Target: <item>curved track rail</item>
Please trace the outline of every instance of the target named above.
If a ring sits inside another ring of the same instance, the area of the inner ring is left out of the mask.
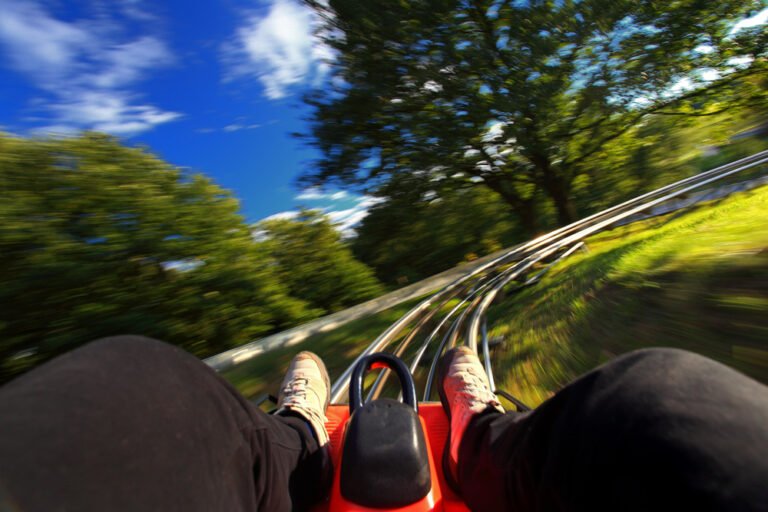
[[[534,274],[535,266],[542,263],[553,263],[568,256],[583,246],[583,240],[637,214],[706,185],[758,166],[768,164],[768,150],[758,153],[652,191],[517,246],[455,281],[419,303],[374,340],[333,383],[331,394],[331,403],[342,403],[347,397],[349,378],[356,363],[366,355],[380,351],[387,351],[406,358],[410,355],[410,370],[415,375],[429,353],[431,361],[425,375],[416,376],[423,386],[423,400],[428,401],[433,393],[437,363],[444,351],[462,341],[481,355],[493,387],[492,364],[485,315],[496,298],[509,287],[515,290],[535,283],[546,269]],[[383,370],[371,386],[368,395],[369,400],[379,396],[387,379],[387,370]],[[421,342],[411,346],[417,339]]]

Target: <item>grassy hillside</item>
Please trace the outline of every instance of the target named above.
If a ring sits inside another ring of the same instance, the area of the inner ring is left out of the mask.
[[[575,255],[553,268],[539,284],[498,303],[490,311],[491,336],[502,336],[506,342],[494,351],[496,384],[535,406],[573,378],[616,355],[641,347],[666,346],[685,348],[714,358],[768,383],[768,186],[685,211],[618,228],[587,240],[588,253]]]

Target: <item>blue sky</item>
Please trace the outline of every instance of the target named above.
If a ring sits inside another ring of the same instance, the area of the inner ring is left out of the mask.
[[[145,144],[170,163],[210,175],[219,184],[234,191],[249,222],[274,215],[289,216],[300,206],[324,209],[347,233],[374,201],[370,198],[339,191],[297,190],[293,180],[318,155],[289,134],[306,130],[304,119],[309,113],[300,96],[311,87],[321,87],[327,77],[327,61],[334,55],[311,35],[316,18],[296,0],[0,0],[0,130],[25,135],[45,133],[74,133],[85,128],[116,134],[132,144]],[[736,25],[735,29],[767,22],[768,8]]]
[[[210,175],[219,184],[234,191],[248,220],[253,221],[276,214],[288,215],[300,205],[326,209],[344,230],[361,219],[372,200],[340,191],[298,190],[294,185],[295,176],[318,155],[289,134],[307,129],[303,120],[309,113],[300,96],[310,87],[322,86],[331,52],[312,37],[313,14],[295,0],[183,0],[3,0],[0,21],[0,130],[18,134],[73,133],[83,129],[94,129],[118,135],[131,144],[145,144],[170,163]]]

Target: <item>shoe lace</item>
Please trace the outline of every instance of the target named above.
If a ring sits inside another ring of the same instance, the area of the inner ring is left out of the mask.
[[[299,408],[308,415],[312,416],[312,418],[324,423],[326,418],[322,411],[310,403],[307,396],[307,390],[309,379],[300,373],[296,373],[292,379],[287,382],[283,389],[284,400],[282,405]]]
[[[500,405],[499,401],[489,388],[487,381],[472,368],[467,368],[457,374],[463,384],[456,389],[456,397],[458,397],[471,406],[478,403],[487,404]]]
[[[308,379],[301,374],[297,373],[293,378],[286,383],[283,389],[284,398],[284,405],[305,405],[307,398],[307,389]]]

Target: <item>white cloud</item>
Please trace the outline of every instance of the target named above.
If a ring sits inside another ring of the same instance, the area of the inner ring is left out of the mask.
[[[123,84],[130,84],[139,81],[148,71],[168,65],[173,61],[171,54],[163,42],[153,36],[143,36],[138,39],[121,44],[117,44],[111,48],[101,51],[99,57],[102,61],[102,66],[85,75],[83,81],[90,81],[99,88],[118,88]]]
[[[335,226],[338,231],[346,238],[354,236],[355,232],[354,228],[368,215],[368,210],[372,205],[361,202],[359,204],[351,208],[338,211],[331,211],[326,214],[330,220]]]
[[[233,123],[224,127],[223,130],[226,132],[233,132],[237,131],[246,130],[256,129],[264,126],[260,124],[249,124]]]
[[[149,10],[145,8],[144,0],[113,0],[119,8],[121,13],[127,17],[143,22],[151,22],[157,19],[155,15]]]
[[[258,129],[278,122],[275,120],[263,123],[248,123],[241,119],[227,125],[222,128],[205,127],[197,128],[195,131],[202,134],[207,134],[219,132],[231,133],[239,131]]]
[[[310,82],[320,82],[328,73],[328,61],[333,60],[333,50],[318,39],[314,34],[319,22],[317,15],[308,7],[295,0],[273,0],[266,15],[258,16],[250,16],[244,24],[238,28],[233,40],[225,46],[225,56],[231,65],[231,77],[254,76],[261,82],[266,97],[275,100],[287,96],[291,87]]]
[[[355,225],[367,215],[367,209],[356,206],[355,207],[338,211],[331,211],[326,214],[331,221],[331,222],[337,225],[341,231],[342,231]]]
[[[142,103],[133,87],[154,70],[171,65],[173,56],[163,41],[154,36],[142,35],[126,38],[123,28],[102,13],[86,18],[66,22],[55,18],[36,1],[3,0],[3,15],[0,19],[0,44],[12,67],[27,78],[44,96],[38,99],[46,125],[36,129],[63,132],[72,132],[83,129],[94,129],[120,135],[135,134],[178,118],[180,114]],[[122,7],[131,9],[137,17],[141,12],[138,0],[123,0]]]
[[[324,214],[341,234],[345,238],[354,236],[356,227],[368,214],[370,208],[384,200],[380,198],[365,195],[359,196],[353,196],[348,193],[343,191],[335,193],[323,193],[316,187],[312,187],[305,190],[299,195],[308,196],[315,199],[321,198],[326,200],[343,193],[346,200],[353,202],[354,206],[348,208],[338,209],[333,208],[333,206],[315,210]],[[299,211],[292,210],[276,213],[262,220],[285,220],[295,219],[300,215]],[[264,235],[257,232],[253,235],[257,237]]]
[[[354,236],[356,227],[368,214],[371,207],[384,201],[384,199],[366,195],[357,197],[355,200],[357,204],[351,208],[335,211],[328,211],[327,215],[341,233],[344,238],[348,238]]]
[[[363,207],[367,209],[373,206],[381,203],[385,201],[385,199],[377,197],[369,196],[363,196],[358,199],[358,206]]]
[[[294,198],[299,201],[310,200],[319,200],[325,198],[325,194],[317,187],[312,187],[304,190]]]
[[[304,190],[294,198],[299,201],[337,201],[349,198],[350,196],[346,191],[328,192],[323,192],[319,187],[311,187]]]
[[[283,211],[285,212],[280,212],[269,216],[261,220],[267,221],[270,220],[287,220],[294,219],[298,217],[300,213],[299,211]]]
[[[148,105],[132,105],[130,95],[117,91],[97,91],[85,91],[78,97],[68,100],[64,99],[49,107],[57,119],[68,121],[71,126],[92,129],[118,135],[130,135],[148,130],[157,125],[171,121],[179,117],[178,113],[164,111]]]
[[[34,76],[39,80],[46,81],[54,80],[62,76],[74,63],[77,54],[85,50],[91,41],[89,35],[83,28],[53,19],[38,6],[33,3],[25,3],[10,1],[4,5],[4,12],[0,20],[0,40],[6,48],[9,59],[18,70]]]

